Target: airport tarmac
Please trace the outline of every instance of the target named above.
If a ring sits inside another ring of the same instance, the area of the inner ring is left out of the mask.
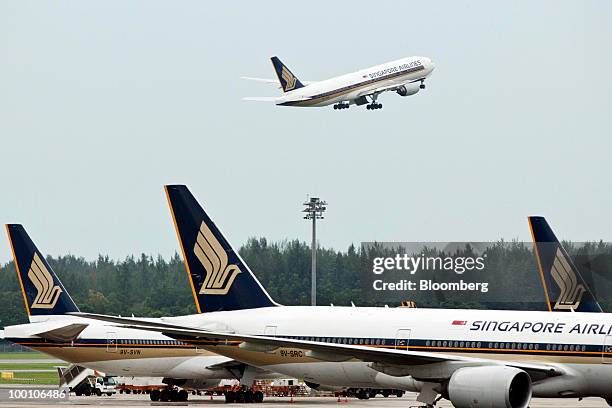
[[[52,406],[102,406],[123,408],[148,406],[157,407],[176,407],[187,406],[226,405],[223,397],[216,397],[212,400],[208,397],[202,396],[198,397],[191,396],[188,402],[165,403],[157,402],[151,402],[146,395],[115,395],[110,397],[72,397],[68,400],[60,403],[16,401],[0,401],[0,407],[7,407],[40,408]],[[353,398],[343,399],[339,403],[337,398],[329,397],[303,397],[295,398],[292,403],[289,397],[270,397],[260,404],[232,404],[226,406],[235,407],[288,407],[293,406],[301,408],[314,408],[352,406],[356,408],[400,408],[417,407],[421,405],[416,400],[416,394],[408,394],[402,398],[391,397],[387,398],[379,397],[368,400],[360,400]],[[567,407],[590,408],[596,408],[609,407],[603,399],[595,398],[588,398],[581,401],[574,399],[533,399],[530,405],[531,408],[563,408]],[[442,400],[436,406],[442,408],[451,408],[452,406],[448,401]]]

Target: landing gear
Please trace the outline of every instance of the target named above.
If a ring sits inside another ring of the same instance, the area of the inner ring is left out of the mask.
[[[382,109],[382,104],[376,102],[379,94],[377,93],[375,93],[370,96],[371,100],[371,103],[367,105],[366,109],[371,110]]]
[[[152,390],[149,395],[150,395],[150,397],[151,401],[156,402],[160,400],[161,392],[160,390]]]
[[[180,390],[180,391],[176,388],[165,388],[161,390],[154,390],[149,393],[151,401],[174,402],[183,402],[188,400],[189,393],[185,390]]]
[[[369,390],[360,389],[356,394],[357,399],[366,400],[370,398],[370,393],[367,391]]]
[[[333,106],[334,108],[334,110],[347,109],[348,109],[350,105],[347,103],[338,103]]]
[[[263,402],[264,398],[263,392],[259,391],[254,391],[251,389],[244,389],[246,390],[228,391],[225,394],[225,403],[259,403]]]
[[[424,80],[421,80],[420,87],[421,90],[425,89],[426,87],[424,83]]]

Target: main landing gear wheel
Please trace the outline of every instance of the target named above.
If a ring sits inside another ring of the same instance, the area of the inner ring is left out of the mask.
[[[335,111],[336,110],[347,109],[349,108],[349,104],[347,103],[340,103],[333,105]]]
[[[259,391],[254,391],[250,389],[246,389],[248,390],[228,391],[225,394],[225,403],[231,404],[232,403],[259,403],[263,402],[264,398],[263,392]]]
[[[369,110],[383,109],[382,108],[383,105],[379,103],[372,103],[368,105],[365,107]]]
[[[160,394],[161,394],[160,390],[152,390],[149,395],[150,395],[151,402],[152,401],[156,402],[160,400]]]

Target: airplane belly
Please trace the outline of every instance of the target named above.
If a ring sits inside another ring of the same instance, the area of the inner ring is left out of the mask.
[[[367,363],[361,362],[351,362],[347,362],[341,363],[343,370],[351,384],[355,384],[361,386],[370,386],[376,382],[375,379],[378,372],[369,367]]]
[[[185,357],[167,357],[165,358],[147,358],[135,360],[111,360],[87,362],[82,365],[88,368],[103,372],[108,375],[127,376],[165,377],[176,378],[220,379],[233,377],[227,370],[212,370],[205,368],[216,363],[204,361],[197,358]]]
[[[546,379],[533,384],[533,397],[548,398],[555,398],[560,396],[569,397],[578,397],[597,396],[607,398],[612,398],[612,387],[610,386],[612,378],[612,365],[600,364],[568,364],[563,366],[569,372],[565,375]]]

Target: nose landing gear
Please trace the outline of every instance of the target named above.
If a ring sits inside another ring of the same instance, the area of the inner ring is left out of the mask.
[[[426,88],[424,81],[425,80],[421,80],[420,87],[421,91],[422,90]]]

